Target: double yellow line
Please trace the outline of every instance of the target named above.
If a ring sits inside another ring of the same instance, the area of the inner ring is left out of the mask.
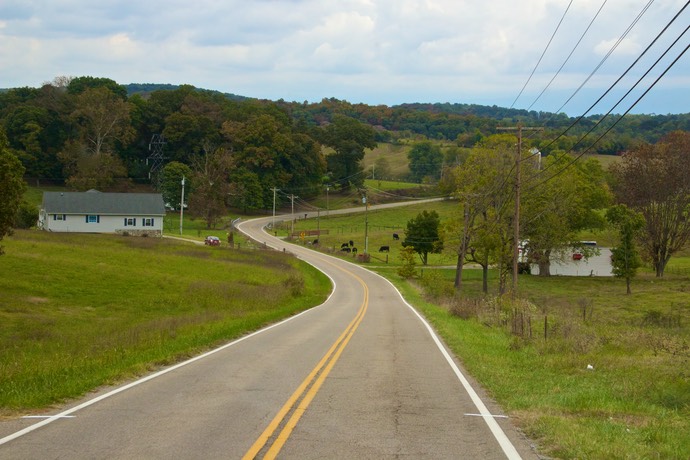
[[[243,460],[255,459],[273,438],[273,441],[263,457],[265,459],[273,459],[277,456],[328,375],[361,322],[367,310],[369,294],[368,288],[362,279],[348,271],[363,287],[364,299],[355,317],[315,367],[292,395],[263,432],[243,457]],[[282,426],[282,429],[278,435],[274,437],[274,433]],[[290,415],[289,419],[285,422],[287,416]]]

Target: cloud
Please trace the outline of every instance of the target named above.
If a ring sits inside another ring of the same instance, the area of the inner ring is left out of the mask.
[[[562,0],[468,0],[461,2],[454,0],[256,0],[252,1],[112,0],[91,1],[81,0],[31,1],[4,0],[0,6],[0,64],[3,69],[3,86],[34,86],[60,75],[89,75],[110,77],[121,83],[137,82],[182,83],[256,97],[311,101],[332,97],[375,104],[415,101],[466,102],[509,105],[523,86],[566,8]],[[587,35],[544,96],[542,107],[556,107],[583,81],[644,6],[630,0],[609,0]],[[517,106],[526,107],[550,80],[602,3],[598,0],[582,0],[573,4],[551,46]],[[619,74],[682,6],[685,0],[657,0],[602,70],[603,74],[587,84],[600,89]],[[686,59],[674,71],[676,76],[690,73]],[[676,104],[688,106],[690,95],[678,95]],[[690,11],[678,20],[687,25]]]

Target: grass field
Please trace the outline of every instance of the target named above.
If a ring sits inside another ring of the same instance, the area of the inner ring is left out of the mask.
[[[143,373],[155,366],[176,361],[322,302],[330,290],[329,279],[311,267],[284,254],[267,251],[240,251],[199,246],[165,239],[81,234],[60,234],[32,231],[19,231],[3,241],[6,251],[0,260],[4,274],[0,282],[0,415],[44,407],[82,394],[99,386]]]
[[[366,229],[372,261],[367,266],[390,278],[434,326],[469,371],[499,403],[512,420],[539,445],[543,454],[562,459],[690,459],[690,278],[690,253],[671,259],[666,278],[657,280],[647,268],[632,283],[633,295],[625,295],[625,282],[614,278],[520,276],[519,301],[496,297],[496,272],[490,272],[490,297],[481,296],[481,272],[465,269],[463,297],[453,295],[453,254],[430,255],[430,265],[409,282],[396,275],[400,260],[400,240],[393,240],[393,232],[402,235],[407,221],[423,210],[437,209],[443,221],[457,212],[457,204],[449,201],[346,216],[328,216],[295,222],[295,231],[320,228],[329,232],[319,238],[321,250],[353,260],[338,251],[342,242],[352,240],[362,253]],[[256,324],[228,323],[203,301],[205,291],[213,303],[226,278],[206,278],[209,264],[231,267],[235,262],[215,259],[228,251],[186,247],[189,254],[176,254],[169,242],[160,242],[161,247],[128,247],[153,244],[147,239],[116,239],[100,248],[101,236],[60,236],[55,248],[42,250],[46,238],[58,237],[34,232],[21,232],[4,242],[9,254],[0,258],[6,273],[19,273],[18,277],[0,281],[0,320],[4,325],[20,317],[24,322],[2,333],[0,349],[12,351],[0,363],[0,403],[7,412],[23,406],[37,407],[56,397],[53,381],[95,374],[84,382],[88,386],[145,371],[153,363],[163,363],[199,349],[199,335],[205,344],[238,333],[236,328],[255,328]],[[146,296],[126,305],[144,312],[140,319],[145,328],[131,318],[112,322],[103,314],[118,310],[112,300],[97,309],[88,306],[124,290],[118,271],[137,270],[131,260],[141,260],[153,274],[138,272],[131,282],[137,292],[148,290],[164,293],[176,316],[167,317],[167,310],[155,309],[158,300]],[[270,321],[317,300],[303,296],[291,297],[286,293],[295,281],[285,281],[282,293],[298,305],[279,311],[254,312],[261,321]],[[54,330],[65,330],[63,339],[77,334],[64,325],[73,323],[79,332],[90,326],[105,332],[75,339],[72,345],[44,346],[42,340],[55,340]],[[185,221],[185,234],[200,239],[205,231],[202,221]],[[113,336],[127,343],[143,337],[142,345],[131,351],[112,346]],[[282,259],[253,260],[267,252],[246,252],[252,263],[285,266]],[[82,350],[93,350],[104,359],[82,365]],[[39,389],[29,405],[17,396],[25,387]],[[201,304],[192,312],[182,308],[185,299],[197,295]],[[180,271],[187,271],[187,289],[175,290]],[[35,372],[20,373],[16,356],[27,361]],[[84,278],[91,286],[74,288],[69,280]],[[103,268],[114,284],[105,286],[97,270]],[[26,379],[17,385],[5,384],[6,376]],[[59,272],[66,260],[74,267],[68,275]],[[611,237],[591,233],[581,239],[603,240]],[[147,335],[148,322],[159,326],[155,335]],[[30,358],[41,351],[47,355],[42,362]],[[136,252],[121,260],[118,253],[132,249]],[[19,250],[22,260],[13,260],[9,252]],[[357,195],[342,198],[357,206]],[[382,245],[390,245],[390,253],[377,252]],[[84,387],[69,390],[78,394]],[[125,367],[114,373],[121,362]]]
[[[473,376],[477,378],[523,430],[536,440],[548,455],[558,458],[615,458],[636,459],[659,458],[690,459],[690,392],[690,305],[687,300],[690,288],[689,256],[673,258],[668,266],[678,269],[660,280],[646,267],[633,282],[633,295],[625,295],[625,281],[613,278],[521,276],[519,282],[520,302],[497,298],[497,273],[490,271],[491,297],[483,301],[480,270],[464,270],[464,302],[455,297],[453,286],[455,258],[450,254],[430,255],[428,268],[417,267],[417,277],[409,282],[400,279],[396,270],[401,265],[400,248],[406,222],[422,210],[436,209],[444,220],[456,213],[457,203],[448,201],[345,216],[333,216],[320,219],[319,227],[330,232],[320,237],[320,249],[347,259],[356,260],[355,256],[339,252],[340,244],[352,239],[361,254],[363,248],[365,219],[368,223],[369,249],[373,258],[367,266],[394,281],[433,324]],[[298,229],[314,229],[315,220],[301,220],[296,223]],[[588,234],[586,239],[606,240],[610,235]],[[390,246],[390,253],[377,253],[381,244]],[[392,240],[392,232],[399,233],[400,241]]]

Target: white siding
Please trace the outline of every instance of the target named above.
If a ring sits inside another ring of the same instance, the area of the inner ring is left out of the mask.
[[[64,215],[65,220],[55,220],[53,214],[48,214],[44,221],[44,229],[49,231],[58,232],[99,233],[120,233],[130,231],[157,231],[162,233],[164,216],[99,216],[97,223],[86,223],[87,215]],[[144,218],[152,218],[155,226],[143,226]],[[136,219],[136,225],[125,225],[125,218],[131,218]]]

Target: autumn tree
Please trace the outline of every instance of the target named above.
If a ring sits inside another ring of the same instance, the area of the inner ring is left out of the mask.
[[[0,200],[0,242],[6,235],[11,235],[26,186],[23,180],[24,168],[18,158],[10,152],[7,146],[7,140],[3,131],[0,131],[0,195],[2,198]],[[2,246],[0,246],[0,256],[4,253]]]
[[[428,253],[440,253],[442,249],[442,243],[439,234],[440,217],[436,211],[429,212],[424,210],[415,217],[407,222],[407,227],[405,233],[405,238],[402,243],[402,247],[411,247],[418,254],[423,265],[427,265],[428,257]]]
[[[662,138],[658,143],[640,145],[623,155],[622,161],[613,165],[612,170],[615,180],[614,191],[619,202],[641,213],[645,218],[644,236],[641,240],[644,253],[651,261],[657,277],[662,277],[666,266],[672,255],[684,247],[690,237],[690,132],[675,131]]]
[[[636,245],[636,239],[640,231],[645,224],[643,215],[633,210],[624,205],[617,205],[608,209],[606,215],[607,220],[618,230],[619,236],[619,243],[616,247],[612,248],[612,258],[613,272],[614,276],[625,278],[627,295],[631,293],[631,279],[635,277],[637,270],[642,264]]]

